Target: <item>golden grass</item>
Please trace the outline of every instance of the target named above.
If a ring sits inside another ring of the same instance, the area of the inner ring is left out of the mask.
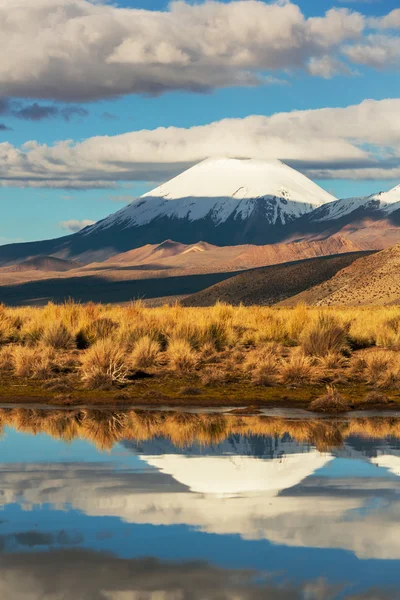
[[[170,341],[166,352],[170,367],[175,371],[185,373],[192,371],[196,366],[198,362],[198,355],[192,348],[189,342],[182,338],[172,338]]]
[[[310,403],[310,409],[317,412],[339,413],[348,411],[350,407],[350,404],[334,386],[328,384],[326,393]]]
[[[137,340],[132,351],[131,356],[132,365],[137,368],[146,368],[153,367],[156,363],[161,351],[161,347],[159,342],[146,335]]]
[[[90,387],[95,388],[114,384],[124,382],[128,373],[128,367],[126,362],[124,353],[115,343],[112,339],[102,339],[94,343],[89,349],[85,351],[81,359],[82,380]]]
[[[298,442],[312,445],[321,451],[328,451],[335,447],[340,447],[349,436],[357,436],[365,438],[381,439],[389,437],[400,439],[400,420],[392,417],[358,418],[347,420],[319,418],[296,420],[279,417],[253,416],[240,416],[228,414],[192,414],[173,412],[130,410],[120,411],[104,411],[88,409],[70,410],[42,410],[22,408],[0,409],[0,430],[7,426],[21,432],[35,434],[44,433],[54,438],[69,442],[75,439],[87,440],[102,450],[108,450],[123,440],[142,442],[161,437],[167,438],[178,447],[185,447],[193,444],[208,445],[222,442],[229,437],[235,435],[247,435],[281,437],[288,435]]]
[[[53,367],[55,366],[55,352],[52,348],[44,346],[34,348],[26,346],[15,346],[12,350],[11,357],[11,365],[15,375],[19,377],[45,379],[49,378],[52,374]]]
[[[17,308],[0,307],[0,371],[10,368],[10,350],[20,358],[13,358],[14,372],[20,377],[37,377],[40,370],[26,365],[47,347],[65,359],[65,354],[74,357],[75,364],[83,363],[79,373],[83,382],[90,387],[123,381],[131,368],[149,369],[157,378],[171,370],[179,374],[198,376],[204,372],[209,385],[222,383],[228,376],[261,386],[272,385],[308,385],[315,381],[356,382],[384,389],[400,389],[400,307],[348,308],[317,308],[301,306],[288,308],[229,306],[221,303],[209,308],[185,308],[179,305],[147,308],[139,301],[126,306],[68,303],[60,305],[50,303],[42,308],[27,307]]]

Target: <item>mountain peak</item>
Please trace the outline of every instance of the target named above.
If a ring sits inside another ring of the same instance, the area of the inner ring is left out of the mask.
[[[220,157],[206,159],[168,182],[145,194],[142,198],[163,198],[167,200],[175,200],[183,198],[229,198],[238,200],[274,197],[301,203],[306,203],[316,207],[336,199],[302,174],[277,159],[272,160]]]

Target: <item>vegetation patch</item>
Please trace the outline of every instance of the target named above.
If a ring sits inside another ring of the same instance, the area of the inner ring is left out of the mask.
[[[10,308],[0,305],[0,398],[4,402],[36,401],[54,403],[63,401],[78,404],[191,404],[237,406],[293,406],[307,408],[318,399],[320,410],[340,410],[343,402],[351,408],[397,407],[400,396],[400,353],[390,332],[400,336],[400,307],[360,308],[280,308],[231,306],[220,303],[211,308],[187,308],[179,305],[148,308],[138,301],[124,306],[68,303],[61,305],[49,304],[43,308]]]

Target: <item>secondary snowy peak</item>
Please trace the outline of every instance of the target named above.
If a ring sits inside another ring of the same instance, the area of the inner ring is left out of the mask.
[[[117,225],[123,228],[144,226],[158,219],[164,218],[176,220],[185,220],[191,223],[205,219],[214,226],[227,222],[230,218],[239,223],[253,217],[269,225],[284,225],[296,218],[324,204],[336,199],[300,173],[277,160],[271,161],[244,159],[218,158],[220,159],[208,159],[189,169],[180,175],[143,196],[88,230],[103,229]]]
[[[342,218],[356,211],[361,211],[369,213],[375,213],[380,212],[384,216],[388,215],[400,209],[400,184],[387,192],[381,192],[365,197],[357,197],[341,199],[334,202],[328,206],[324,206],[316,210],[311,216],[312,220],[320,222]]]

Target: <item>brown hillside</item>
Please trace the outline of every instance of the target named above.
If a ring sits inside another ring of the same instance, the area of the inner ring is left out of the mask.
[[[339,271],[350,265],[359,258],[370,253],[357,252],[345,254],[308,259],[279,265],[270,266],[244,272],[210,287],[185,299],[182,303],[187,306],[211,306],[219,300],[234,305],[242,303],[246,305],[271,305],[291,297],[320,283],[329,279]]]
[[[63,272],[82,267],[78,262],[66,260],[51,256],[44,256],[42,257],[36,257],[8,267],[4,267],[0,269],[0,273],[17,273],[29,271],[58,272]]]
[[[218,247],[204,242],[188,245],[168,240],[161,244],[153,245],[149,244],[140,248],[116,255],[101,263],[87,265],[84,270],[91,270],[95,265],[96,269],[126,266],[143,266],[147,272],[150,268],[157,272],[158,268],[171,270],[173,269],[188,270],[192,273],[199,273],[233,271],[289,262],[315,257],[359,251],[363,248],[341,236],[333,236],[327,239],[261,246],[247,245]]]
[[[324,306],[335,305],[375,305],[400,304],[400,244],[372,255],[361,258],[339,272],[330,279],[282,303],[284,305],[292,305],[302,302],[307,304]]]

